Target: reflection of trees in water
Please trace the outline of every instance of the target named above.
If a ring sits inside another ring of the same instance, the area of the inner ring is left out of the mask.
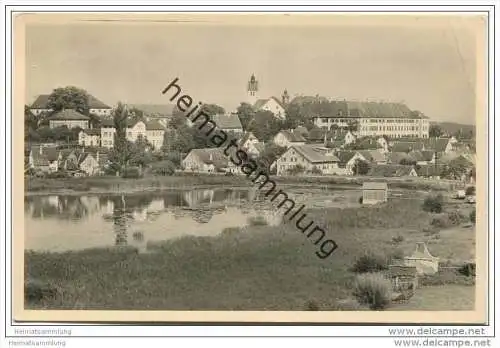
[[[89,212],[87,206],[82,201],[81,197],[77,196],[52,196],[50,197],[31,197],[25,200],[25,211],[31,211],[32,218],[56,218],[66,220],[70,219],[75,220],[81,219],[87,216]]]
[[[113,227],[115,235],[115,245],[120,246],[127,245],[127,229],[126,202],[124,196],[114,196],[110,198],[113,203],[113,218],[112,216],[113,223]]]

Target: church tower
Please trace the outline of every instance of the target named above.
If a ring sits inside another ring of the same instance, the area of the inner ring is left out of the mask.
[[[289,103],[290,99],[290,97],[286,89],[285,89],[282,95],[282,103],[283,105],[287,105]]]
[[[248,97],[247,95],[247,100],[250,105],[254,105],[257,100],[258,84],[258,82],[255,77],[253,73],[247,85],[247,91]]]

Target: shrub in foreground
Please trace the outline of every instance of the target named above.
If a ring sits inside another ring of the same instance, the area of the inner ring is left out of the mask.
[[[441,213],[443,209],[443,196],[440,194],[436,195],[434,195],[426,197],[423,204],[423,210],[428,212],[437,213]]]
[[[476,267],[475,263],[467,263],[460,268],[458,269],[458,273],[468,277],[475,276],[476,274]]]
[[[386,258],[382,257],[383,256],[368,253],[363,255],[357,259],[352,267],[352,271],[356,273],[363,273],[376,272],[387,269],[387,262]]]
[[[474,209],[470,214],[469,218],[470,218],[471,223],[475,224],[476,222],[476,209]]]
[[[360,304],[367,305],[373,310],[382,310],[388,307],[391,301],[392,288],[391,282],[378,273],[373,273],[367,274],[358,275],[355,281],[353,294]]]
[[[168,160],[163,160],[165,161],[157,162],[152,164],[151,169],[152,173],[156,175],[169,176],[173,175],[175,172],[176,167],[174,163],[172,161]]]

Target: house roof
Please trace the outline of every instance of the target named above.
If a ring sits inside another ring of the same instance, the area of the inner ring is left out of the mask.
[[[211,117],[212,121],[216,124],[218,129],[242,129],[242,126],[239,117],[236,115],[231,114],[227,115],[215,115]]]
[[[223,149],[219,148],[203,148],[199,149],[192,149],[188,155],[191,154],[199,158],[203,163],[208,164],[213,164],[217,168],[223,168],[227,167],[228,163],[228,157],[223,153]]]
[[[408,153],[408,156],[412,159],[417,162],[423,161],[427,161],[426,160],[421,151],[412,151]]]
[[[159,117],[168,117],[172,116],[176,106],[173,104],[126,104],[130,110],[134,108],[143,112],[146,116]]]
[[[432,161],[432,160],[434,157],[434,151],[424,150],[426,151],[420,151],[421,154],[423,158],[423,160],[428,161]]]
[[[405,152],[389,152],[391,153],[387,153],[387,162],[390,164],[400,164],[402,160],[409,160],[409,161],[413,160],[411,156],[410,156]]]
[[[418,151],[423,150],[424,146],[423,142],[415,141],[394,141],[393,144],[391,148],[393,152],[403,152]]]
[[[299,126],[294,129],[294,132],[296,132],[304,136],[305,137],[307,136],[309,132],[306,127],[302,126]]]
[[[49,117],[49,120],[88,120],[91,119],[87,116],[80,113],[73,109],[66,109],[55,113]]]
[[[411,111],[406,105],[401,103],[379,102],[369,102],[347,101],[348,106],[350,115],[356,117],[363,117],[386,118],[411,118]]]
[[[440,176],[446,166],[442,165],[428,164],[430,165],[421,165],[416,167],[416,169],[418,176],[424,176],[422,177],[433,176]]]
[[[348,161],[352,159],[356,153],[356,151],[338,151],[337,150],[336,155],[339,159],[340,164],[341,164],[345,165]]]
[[[101,133],[101,129],[99,128],[96,128],[92,129],[85,129],[81,131],[88,135],[99,135],[99,137]]]
[[[285,108],[284,107],[281,101],[277,98],[273,96],[272,97],[264,99],[259,99],[255,102],[253,106],[254,110],[258,110],[262,108],[268,101],[272,99],[279,105],[283,108]]]
[[[364,189],[379,190],[387,190],[388,188],[388,187],[387,183],[383,182],[363,182],[362,188]]]
[[[425,148],[430,150],[430,149],[435,151],[438,152],[444,152],[448,144],[450,139],[448,138],[427,138],[429,139],[425,139]]]
[[[300,145],[298,146],[296,145],[291,147],[296,150],[300,154],[310,163],[321,163],[340,162],[339,158],[325,148],[320,147],[312,145]]]
[[[385,162],[386,160],[386,158],[384,154],[377,150],[358,150],[360,151],[356,151],[361,155],[367,160],[371,162]]]
[[[251,132],[245,132],[241,138],[239,140],[241,145],[242,144],[243,144],[247,142],[250,138],[251,137],[256,138],[254,134]]]
[[[265,150],[265,144],[261,142],[257,143],[255,143],[254,146],[256,150],[260,153]]]
[[[32,104],[30,108],[33,109],[48,109],[48,104],[50,95],[48,94],[42,94],[44,95],[39,95],[36,99]],[[93,96],[92,95],[88,95],[88,103],[89,109],[111,109],[111,107],[105,104],[104,103]]]
[[[289,130],[282,130],[278,133],[280,133],[290,142],[305,142],[306,140],[300,133]]]
[[[33,165],[37,167],[42,166],[48,166],[49,164],[49,160],[48,160],[46,155],[42,154],[41,154],[37,151],[33,151],[32,156],[33,161]]]
[[[165,128],[159,121],[155,120],[150,120],[152,121],[147,121],[145,122],[146,130],[165,130]]]
[[[408,176],[414,168],[411,166],[402,165],[394,164],[389,164],[387,165],[373,165],[369,173],[369,175],[377,177],[395,177]]]

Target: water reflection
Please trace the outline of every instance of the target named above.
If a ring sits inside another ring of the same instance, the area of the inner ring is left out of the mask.
[[[216,235],[227,227],[243,226],[247,224],[248,214],[267,216],[270,222],[274,217],[273,212],[259,203],[260,199],[254,190],[218,189],[186,190],[174,190],[160,193],[116,194],[93,196],[57,195],[25,197],[26,247],[30,249],[47,249],[58,250],[79,249],[87,247],[136,245],[144,247],[148,240],[162,240],[187,234],[202,235]]]

